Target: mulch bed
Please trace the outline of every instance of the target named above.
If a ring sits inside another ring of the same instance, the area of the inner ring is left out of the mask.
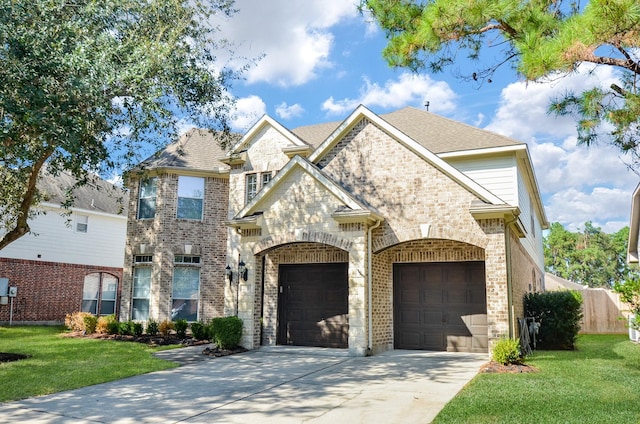
[[[102,333],[84,334],[81,332],[68,332],[61,335],[63,337],[77,337],[107,340],[113,340],[134,342],[146,344],[150,346],[159,346],[180,344],[184,346],[193,346],[207,344],[210,342],[206,340],[196,340],[190,337],[183,339],[179,338],[176,334],[170,334],[165,337],[161,335],[156,335],[154,336],[145,334],[140,336],[124,335],[115,334],[115,335]]]
[[[523,373],[536,372],[539,370],[532,366],[522,363],[504,365],[494,361],[491,361],[484,365],[480,370],[480,372],[487,373]]]
[[[16,361],[29,358],[30,356],[28,355],[12,353],[0,352],[0,363]]]

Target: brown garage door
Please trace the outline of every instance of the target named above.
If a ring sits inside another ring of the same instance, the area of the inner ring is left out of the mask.
[[[488,343],[486,311],[486,291],[484,262],[462,262],[458,263],[438,263],[394,264],[394,347],[398,349],[411,349],[445,351],[488,352]]]
[[[289,345],[348,348],[348,280],[347,276],[348,264],[344,263],[331,263],[329,264],[308,264],[280,265],[279,270],[279,318],[277,343]]]

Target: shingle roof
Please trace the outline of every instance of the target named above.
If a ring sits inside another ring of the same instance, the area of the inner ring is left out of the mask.
[[[387,114],[380,115],[380,117],[435,154],[468,150],[521,145],[522,143],[501,135],[497,134],[462,123],[422,110],[412,107],[406,107]],[[316,147],[324,141],[341,123],[341,121],[301,127],[291,130],[299,137]]]
[[[158,152],[141,162],[134,170],[165,168],[186,168],[198,170],[215,170],[228,169],[229,166],[219,161],[227,155],[219,143],[220,139],[218,135],[207,130],[193,128],[187,132],[177,141],[168,145],[166,148]]]
[[[105,213],[126,216],[128,195],[126,191],[96,176],[91,176],[88,183],[73,190],[73,194],[75,198],[72,206],[76,208]],[[45,202],[60,205],[66,201],[66,191],[76,183],[76,179],[70,174],[66,172],[62,172],[55,176],[47,172],[43,172],[37,184],[38,190],[43,193]]]

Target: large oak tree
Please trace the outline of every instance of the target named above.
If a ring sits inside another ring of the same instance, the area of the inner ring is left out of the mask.
[[[362,0],[360,6],[371,12],[389,38],[383,54],[391,65],[411,68],[415,70],[428,69],[436,72],[455,62],[461,53],[477,61],[481,56],[492,61],[490,65],[470,71],[469,79],[489,81],[495,71],[503,65],[512,66],[521,77],[530,80],[566,75],[577,70],[582,63],[614,67],[620,71],[621,79],[620,84],[574,92],[562,93],[551,103],[550,110],[561,115],[570,114],[576,116],[579,141],[588,145],[600,140],[614,145],[630,156],[630,164],[637,173],[640,169],[640,98],[637,85],[640,74],[640,3],[636,0],[592,0],[582,5],[575,0]]]
[[[234,71],[217,63],[216,54],[223,52],[226,58],[229,46],[209,21],[215,15],[226,19],[234,13],[233,0],[0,0],[0,199],[0,249],[29,232],[28,221],[42,197],[35,184],[44,169],[53,174],[66,171],[74,175],[81,185],[93,174],[113,168],[121,169],[141,159],[140,152],[152,142],[159,147],[176,136],[180,119],[186,119],[196,125],[212,129],[224,134],[229,132],[229,115],[234,103],[227,90],[242,71]]]

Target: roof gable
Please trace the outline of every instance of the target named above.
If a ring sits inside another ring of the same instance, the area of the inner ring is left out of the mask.
[[[314,163],[318,163],[326,155],[348,134],[351,129],[363,119],[367,119],[379,127],[395,140],[426,161],[478,197],[485,202],[502,206],[505,202],[455,168],[413,139],[365,107],[361,105],[339,125],[313,153],[308,160]]]
[[[277,192],[279,186],[287,182],[298,169],[310,176],[328,191],[341,201],[346,209],[342,212],[345,214],[352,213],[360,213],[371,216],[374,219],[379,220],[383,218],[372,207],[361,202],[330,178],[324,174],[321,170],[306,160],[299,156],[295,156],[281,170],[266,187],[264,187],[234,218],[234,220],[239,220],[258,212],[260,207],[272,194]]]
[[[288,129],[272,118],[267,115],[263,115],[245,134],[239,141],[237,144],[232,147],[227,155],[229,157],[238,154],[243,151],[246,150],[255,138],[265,127],[269,126],[273,128],[281,134],[294,146],[305,147],[309,147],[309,144],[304,141]]]

